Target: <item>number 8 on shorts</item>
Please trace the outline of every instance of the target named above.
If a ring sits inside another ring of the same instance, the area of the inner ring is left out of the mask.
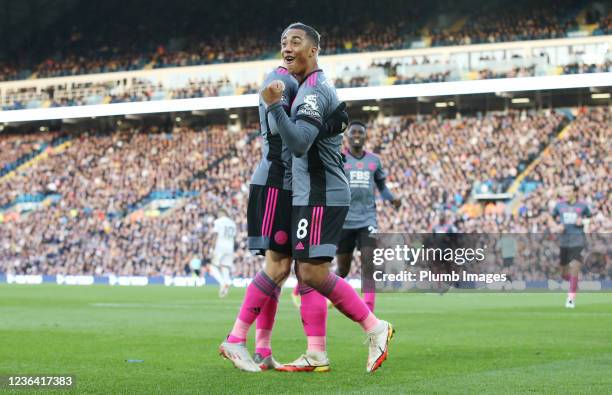
[[[303,218],[299,220],[297,227],[296,235],[297,239],[303,239],[307,236],[308,232],[308,220],[305,218]]]
[[[292,213],[292,254],[295,259],[314,258],[332,258],[335,256],[337,247],[342,229],[348,210],[348,206],[293,206]]]

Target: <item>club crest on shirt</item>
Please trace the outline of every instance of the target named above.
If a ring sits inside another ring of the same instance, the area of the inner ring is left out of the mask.
[[[304,116],[314,119],[321,122],[322,118],[319,109],[317,101],[317,94],[311,94],[309,95],[305,95],[303,99],[303,103],[298,108],[297,115]]]
[[[315,94],[311,94],[309,95],[305,95],[304,100],[303,98],[304,103],[310,107],[313,110],[319,112],[317,100],[317,95]]]

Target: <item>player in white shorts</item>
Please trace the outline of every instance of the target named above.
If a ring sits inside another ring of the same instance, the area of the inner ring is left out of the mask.
[[[219,216],[214,222],[212,231],[216,238],[215,245],[212,256],[211,264],[209,272],[220,284],[219,297],[224,298],[229,291],[232,281],[231,276],[234,266],[234,248],[237,229],[236,223],[227,216],[227,212],[222,209],[219,212]]]

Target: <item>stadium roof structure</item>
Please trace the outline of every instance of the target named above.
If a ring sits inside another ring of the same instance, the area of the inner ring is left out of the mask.
[[[23,52],[21,48],[26,47],[28,42],[36,32],[43,30],[51,26],[68,10],[78,4],[78,0],[40,0],[18,1],[4,0],[0,2],[0,35],[3,39],[0,43],[0,59],[5,59],[12,51]]]

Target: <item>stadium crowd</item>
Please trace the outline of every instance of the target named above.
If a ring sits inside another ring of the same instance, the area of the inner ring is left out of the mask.
[[[22,72],[19,67],[16,67],[12,64],[7,62],[5,63],[0,63],[0,82],[18,80],[27,78],[27,76],[24,76]]]
[[[545,218],[544,214],[552,211],[555,203],[563,198],[570,186],[575,185],[579,186],[578,199],[587,202],[591,208],[594,215],[589,225],[592,232],[603,233],[610,233],[612,229],[611,215],[612,211],[612,161],[608,154],[612,151],[612,114],[609,109],[599,108],[591,110],[583,109],[581,113],[568,129],[564,137],[554,142],[549,151],[543,155],[543,160],[535,167],[531,179],[543,185],[528,196],[520,208],[520,212],[527,215]],[[540,231],[546,227],[547,223],[542,223],[536,231]]]
[[[126,212],[130,207],[137,209],[140,202],[156,190],[185,190],[198,174],[228,153],[230,148],[241,136],[224,128],[215,126],[197,131],[179,127],[170,134],[153,131],[140,131],[130,130],[107,135],[87,134],[73,137],[66,149],[52,152],[33,166],[18,171],[14,177],[2,181],[2,202],[9,202],[21,194],[62,194],[62,200],[55,206],[35,211],[25,216],[18,216],[0,226],[4,247],[0,253],[0,262],[34,267],[45,273],[108,273],[113,272],[129,273],[168,274],[168,265],[174,268],[177,262],[182,262],[205,250],[199,245],[187,251],[174,246],[180,245],[188,229],[201,227],[202,213],[215,213],[214,208],[207,204],[206,191],[202,191],[202,201],[190,200],[173,214],[154,219],[144,218],[142,222],[133,222]],[[156,256],[152,263],[142,261],[143,256]],[[160,258],[164,265],[154,266]],[[168,234],[169,229],[178,230]]]
[[[535,3],[527,1],[516,1],[504,4],[504,18],[499,18],[499,9],[493,4],[484,7],[480,12],[466,20],[462,27],[455,31],[434,31],[432,38],[432,46],[463,45],[498,42],[558,38],[565,37],[569,31],[575,30],[579,27],[575,17],[581,6],[577,2],[570,0],[557,1],[554,5],[548,2]],[[562,8],[563,12],[559,12]]]
[[[212,127],[199,132],[180,128],[171,133],[157,131],[127,130],[110,134],[86,133],[74,137],[66,143],[67,147],[59,147],[50,151],[47,158],[23,170],[19,169],[14,176],[2,182],[4,191],[0,198],[0,205],[7,203],[24,193],[37,194],[58,193],[64,196],[66,205],[81,210],[100,210],[105,213],[122,213],[155,190],[181,190],[195,173],[206,168],[226,152],[226,144],[236,138],[226,128]]]
[[[152,129],[126,129],[107,134],[92,132],[74,136],[63,146],[49,151],[45,157],[0,183],[0,206],[23,194],[61,194],[60,200],[23,215],[6,216],[0,223],[0,272],[59,274],[183,275],[190,272],[189,263],[195,257],[207,261],[210,255],[211,225],[220,208],[225,208],[238,225],[236,256],[236,276],[252,276],[259,268],[262,260],[246,251],[246,206],[249,178],[260,156],[261,138],[252,138],[256,128],[248,127],[237,133],[220,126],[211,126],[200,131],[178,126],[170,133]],[[566,120],[561,114],[544,112],[495,114],[462,117],[458,119],[395,117],[369,123],[367,148],[381,156],[388,173],[388,185],[404,203],[398,212],[385,203],[378,206],[380,231],[425,233],[442,220],[452,221],[462,232],[493,233],[558,232],[547,216],[552,204],[563,197],[563,186],[577,180],[581,188],[580,198],[590,204],[593,210],[592,231],[611,232],[611,218],[609,140],[610,111],[605,108],[584,109],[571,124],[564,138],[553,140]],[[553,145],[534,170],[532,178],[542,184],[536,191],[522,197],[514,207],[510,204],[473,212],[466,211],[474,183],[485,180],[513,180],[552,140]],[[147,214],[147,198],[156,190],[191,190],[198,194],[177,199],[175,207],[152,215]],[[529,276],[537,280],[543,271],[523,264],[511,270],[533,271]],[[8,147],[14,138],[2,136],[0,143]],[[3,163],[13,158],[2,156]]]
[[[32,48],[35,55],[30,59],[23,59],[16,54],[0,64],[0,81],[24,78],[40,78],[152,68],[170,67],[232,62],[274,58],[278,56],[278,31],[272,29],[266,14],[237,5],[211,13],[203,7],[194,11],[179,4],[165,4],[161,10],[155,4],[146,10],[117,1],[95,10],[89,5],[80,5],[82,18],[74,21],[69,13],[47,32],[55,41],[49,46],[49,40],[43,40]],[[532,2],[521,0],[510,4],[493,1],[482,7],[475,7],[473,3],[454,2],[435,5],[417,3],[407,7],[400,2],[392,2],[383,7],[365,2],[351,2],[356,15],[348,18],[339,26],[335,18],[330,19],[315,13],[316,5],[312,3],[304,16],[320,29],[323,39],[322,54],[333,54],[410,48],[413,42],[435,46],[468,44],[564,37],[578,28],[577,16],[582,10],[589,9],[591,5],[569,0]],[[609,34],[611,30],[610,16],[597,11],[591,13],[590,22],[598,25],[591,34]],[[325,3],[326,15],[345,15],[341,2],[337,4]],[[118,3],[126,14],[119,19],[114,13],[113,3]],[[456,15],[474,14],[475,8],[479,8],[478,16],[464,20]],[[433,23],[437,14],[447,14],[455,17],[438,19],[446,23]],[[188,35],[176,37],[176,31],[193,32]],[[174,15],[180,26],[173,20],[168,20],[165,15]],[[283,7],[275,3],[274,7],[281,13]],[[32,70],[31,75],[22,75],[24,70]],[[127,28],[136,22],[137,30]],[[167,42],[168,35],[176,38]],[[499,7],[505,8],[501,15]],[[239,31],[234,27],[243,26]]]
[[[563,74],[578,74],[587,73],[608,72],[612,72],[612,60],[608,60],[602,64],[574,63],[568,64],[563,67]]]
[[[397,186],[397,193],[408,206],[399,213],[384,210],[380,218],[381,228],[394,232],[405,231],[415,233],[427,232],[437,221],[441,212],[458,212],[468,198],[475,182],[492,182],[508,185],[538,154],[563,125],[564,117],[554,112],[550,114],[542,113],[526,114],[518,112],[511,112],[505,115],[487,115],[483,117],[465,117],[449,120],[432,117],[417,121],[413,117],[401,118],[387,125],[383,123],[373,124],[368,137],[374,152],[380,154],[388,167],[389,181]]]
[[[35,134],[29,134],[8,136],[4,138],[0,139],[0,171],[6,168],[9,168],[12,163],[28,153],[42,149],[45,143],[48,143],[57,136],[57,133],[49,132],[43,132]]]
[[[484,79],[505,78],[528,77],[535,76],[535,66],[528,67],[513,67],[512,70],[504,72],[505,71],[497,72],[493,71],[489,69],[483,69],[478,72],[478,79]]]
[[[209,78],[191,78],[182,86],[170,88],[160,83],[145,79],[135,80],[129,88],[120,88],[113,82],[77,85],[71,88],[51,86],[37,93],[35,89],[7,90],[1,110],[17,110],[26,108],[72,106],[107,103],[134,102],[167,99],[178,99],[250,94],[257,93],[260,84],[255,81],[242,84],[234,82],[227,76],[215,79]],[[461,70],[456,65],[446,64],[442,65],[437,60],[431,63],[435,68],[428,72],[418,71],[407,71],[401,67],[417,64],[414,60],[403,62],[382,61],[371,64],[368,68],[349,73],[347,77],[339,77],[334,80],[335,88],[347,88],[384,85],[390,84],[397,85],[451,81],[465,79],[483,79],[528,77],[536,75],[536,65],[521,67],[516,66],[493,70],[487,67],[473,70]],[[606,72],[612,70],[612,61],[608,60],[600,64],[577,62],[563,65],[559,72],[563,74]],[[371,75],[376,72],[383,73],[379,78],[371,79]],[[429,65],[429,60],[425,58],[419,65]],[[441,67],[443,71],[435,71]],[[556,70],[549,66],[549,70]]]
[[[141,56],[127,55],[119,57],[113,57],[108,59],[77,56],[72,55],[61,59],[61,61],[51,59],[47,59],[36,67],[33,75],[37,78],[42,78],[59,77],[73,75],[107,73],[111,72],[137,70],[142,69],[151,61],[145,57]]]

